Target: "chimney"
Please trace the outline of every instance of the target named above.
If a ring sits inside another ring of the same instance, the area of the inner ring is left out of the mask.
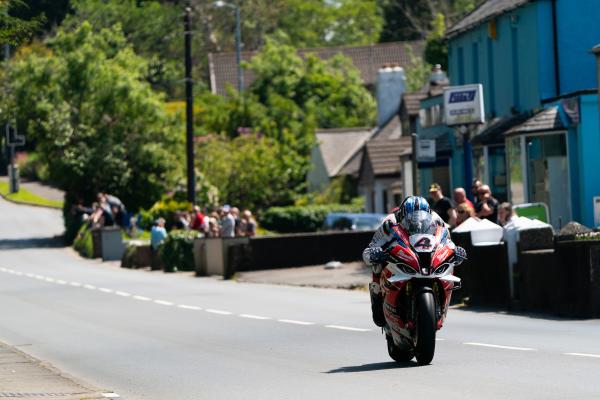
[[[397,64],[384,65],[378,72],[376,91],[377,109],[377,126],[381,127],[392,118],[392,116],[398,113],[400,106],[402,96],[405,91],[406,81],[404,70]]]

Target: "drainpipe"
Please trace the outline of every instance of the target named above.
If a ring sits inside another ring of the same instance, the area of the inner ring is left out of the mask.
[[[557,16],[557,8],[556,4],[557,0],[552,0],[552,18],[553,38],[553,42],[554,58],[555,80],[556,96],[560,96],[561,94],[560,67],[559,64],[559,54],[558,39]]]

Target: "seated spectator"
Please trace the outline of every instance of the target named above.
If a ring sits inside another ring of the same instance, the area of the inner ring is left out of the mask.
[[[255,219],[254,219],[250,210],[244,210],[241,220],[241,236],[250,237],[255,237],[257,228],[257,223]]]
[[[466,202],[460,203],[456,209],[457,215],[456,226],[460,225],[469,218],[474,217],[476,217],[474,207],[473,207]]]
[[[124,203],[117,197],[100,191],[97,195],[98,202],[101,204],[106,204],[112,215],[113,222],[122,227],[128,227],[128,217]]]
[[[156,251],[161,243],[165,240],[167,236],[167,232],[165,228],[165,223],[166,221],[162,218],[157,219],[151,229],[151,246],[153,251]]]
[[[499,203],[492,195],[490,187],[487,185],[481,185],[478,190],[478,201],[475,206],[475,210],[479,218],[484,218],[494,223],[498,223],[498,207]]]
[[[468,204],[470,207],[474,208],[474,206],[472,202],[467,198],[465,189],[461,187],[459,187],[453,190],[453,199],[455,203],[456,207],[464,203]]]
[[[509,223],[516,218],[516,216],[515,212],[514,212],[511,204],[507,202],[506,202],[499,204],[498,211],[498,224],[502,226],[505,226]]]

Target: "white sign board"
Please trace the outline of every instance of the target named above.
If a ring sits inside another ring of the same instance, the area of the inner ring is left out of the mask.
[[[483,87],[480,83],[471,85],[448,87],[444,89],[444,105],[445,121],[448,126],[476,124],[481,124],[485,122],[485,116],[483,96]]]
[[[436,162],[436,144],[435,140],[425,139],[417,139],[417,162]]]

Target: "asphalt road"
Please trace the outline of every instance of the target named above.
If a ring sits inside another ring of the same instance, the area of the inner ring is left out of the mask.
[[[600,321],[573,321],[506,315],[499,313],[450,310],[445,328],[439,332],[435,358],[431,366],[418,367],[415,363],[395,364],[387,356],[384,337],[370,322],[368,293],[362,292],[249,284],[220,281],[215,279],[127,270],[80,258],[69,249],[58,247],[49,238],[61,231],[60,213],[52,210],[14,205],[0,201],[0,339],[102,389],[115,391],[126,399],[251,399],[400,398],[433,396],[446,399],[588,399],[600,398]]]

